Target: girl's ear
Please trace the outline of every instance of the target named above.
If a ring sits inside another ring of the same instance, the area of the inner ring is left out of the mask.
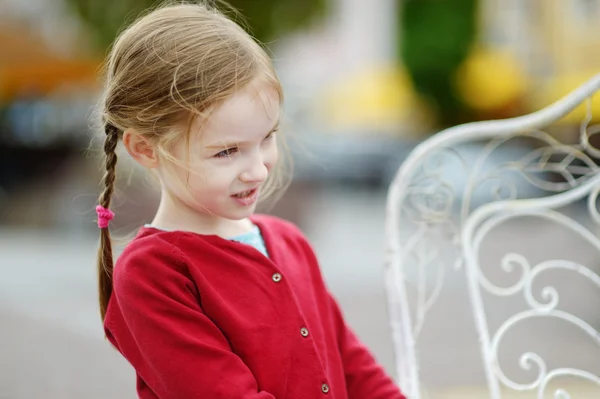
[[[151,169],[158,167],[158,155],[155,149],[147,139],[132,129],[128,129],[124,131],[122,140],[127,151],[134,160],[144,167]]]

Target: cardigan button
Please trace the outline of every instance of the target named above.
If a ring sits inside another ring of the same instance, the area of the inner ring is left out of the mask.
[[[279,273],[274,273],[272,276],[272,280],[277,283],[281,281],[282,279],[282,275]]]
[[[300,331],[302,336],[305,337],[307,337],[309,334],[309,330],[307,328],[303,327]]]
[[[322,384],[322,385],[321,389],[324,394],[325,394],[329,393],[330,389],[328,385],[329,384]]]

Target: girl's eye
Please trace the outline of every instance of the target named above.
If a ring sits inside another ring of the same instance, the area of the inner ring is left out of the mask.
[[[230,148],[220,152],[215,155],[216,158],[222,158],[229,157],[235,153],[236,151],[237,153],[237,148]]]
[[[266,136],[264,140],[266,141],[267,140],[271,139],[278,130],[279,129],[276,129],[270,132],[268,136]]]

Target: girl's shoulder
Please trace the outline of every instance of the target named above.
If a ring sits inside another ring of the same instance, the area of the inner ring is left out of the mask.
[[[174,269],[183,269],[185,263],[178,247],[178,242],[180,238],[179,234],[171,233],[152,228],[142,227],[134,238],[125,247],[115,263],[115,268],[114,273],[117,275],[138,273],[137,269],[150,270],[167,267]]]
[[[135,236],[125,247],[121,257],[134,253],[138,255],[142,253],[150,252],[154,253],[159,252],[170,252],[177,247],[177,244],[180,238],[178,233],[158,229],[147,225],[140,228]]]

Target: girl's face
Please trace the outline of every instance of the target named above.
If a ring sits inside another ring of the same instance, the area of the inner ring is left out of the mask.
[[[158,171],[163,187],[183,205],[198,213],[231,220],[238,220],[249,217],[254,211],[261,192],[261,187],[277,162],[278,156],[275,133],[279,124],[280,103],[278,93],[271,86],[257,80],[231,97],[213,111],[208,119],[203,122],[196,118],[192,121],[188,147],[187,139],[183,138],[174,145],[172,155],[184,165],[159,166]]]

